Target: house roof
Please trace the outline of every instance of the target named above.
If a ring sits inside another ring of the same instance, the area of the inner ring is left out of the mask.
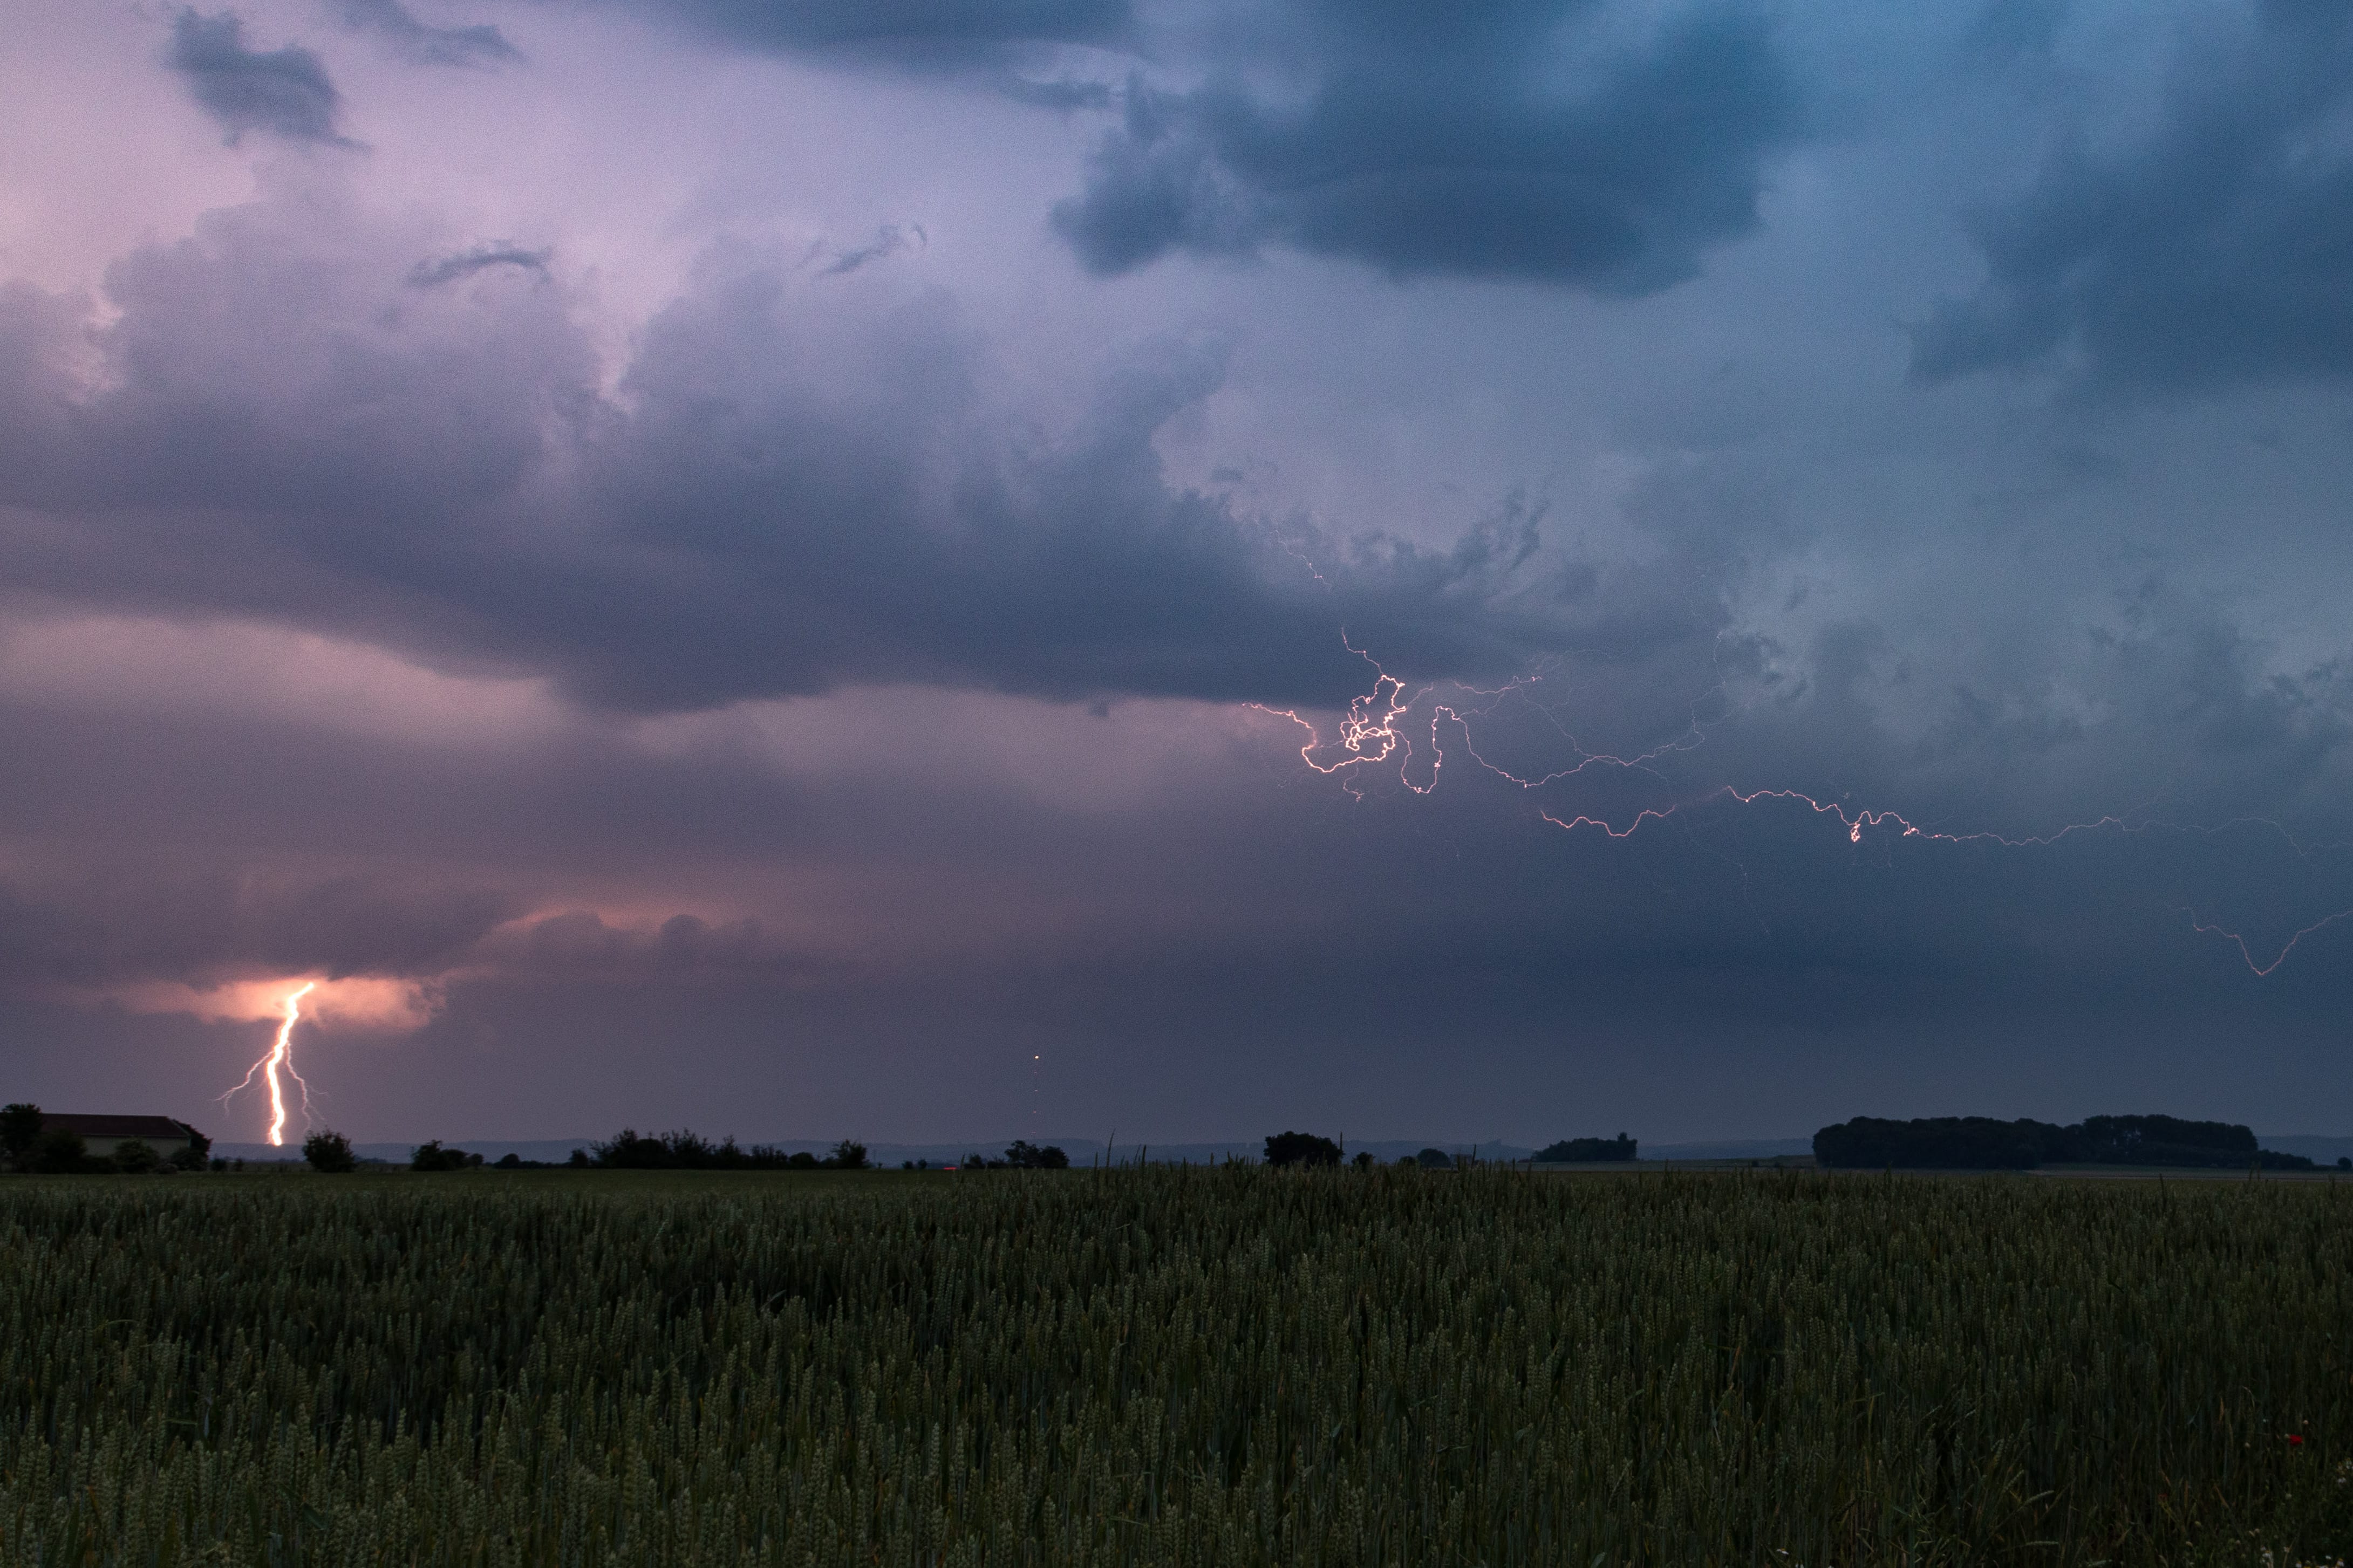
[[[159,1116],[43,1113],[42,1131],[65,1130],[88,1137],[123,1139],[159,1139],[174,1142],[186,1140],[194,1130],[174,1119]]]

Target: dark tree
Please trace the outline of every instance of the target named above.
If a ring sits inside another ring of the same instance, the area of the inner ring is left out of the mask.
[[[43,1114],[38,1106],[28,1102],[15,1102],[0,1108],[0,1148],[12,1164],[22,1165],[26,1163],[42,1131]]]
[[[111,1159],[113,1169],[125,1174],[139,1174],[153,1173],[164,1165],[163,1158],[153,1146],[141,1140],[130,1139],[118,1143]]]
[[[664,1139],[640,1137],[633,1129],[624,1128],[612,1141],[596,1143],[593,1150],[593,1163],[601,1167],[625,1169],[665,1169],[670,1162],[670,1152]]]
[[[1452,1158],[1442,1151],[1433,1147],[1426,1147],[1415,1156],[1415,1163],[1423,1168],[1445,1170],[1453,1168],[1455,1163]]]
[[[861,1142],[846,1139],[838,1142],[822,1163],[826,1169],[861,1171],[871,1168],[867,1147]]]
[[[2254,1163],[2269,1169],[2310,1168],[2310,1162],[2303,1157],[2260,1150],[2252,1130],[2241,1124],[2187,1121],[2161,1115],[2089,1117],[2077,1128],[2065,1131],[2078,1136],[2083,1150],[2073,1158],[2101,1163],[2236,1168]]]
[[[2010,1122],[1981,1117],[1915,1119],[1908,1121],[1860,1118],[1819,1131],[1814,1141],[1817,1163],[1831,1168],[2030,1169],[2047,1162],[2218,1168],[2309,1169],[2306,1157],[2259,1149],[2253,1132],[2242,1125],[2152,1116],[2090,1117],[2081,1123],[2065,1127],[2023,1119]]]
[[[437,1139],[417,1147],[413,1152],[410,1168],[412,1172],[429,1173],[451,1172],[466,1168],[467,1157],[464,1151],[445,1148]]]
[[[348,1173],[355,1169],[356,1160],[349,1139],[339,1132],[330,1130],[322,1130],[307,1137],[301,1150],[305,1159],[316,1172],[322,1173]]]
[[[1310,1166],[1332,1166],[1340,1163],[1341,1152],[1335,1141],[1317,1135],[1288,1131],[1266,1137],[1264,1148],[1265,1163],[1274,1166],[1305,1165]]]
[[[212,1141],[206,1135],[193,1128],[188,1128],[188,1143],[172,1156],[172,1163],[183,1171],[193,1173],[201,1172],[207,1168]]]
[[[61,1174],[80,1173],[91,1168],[85,1141],[79,1133],[60,1128],[45,1130],[34,1143],[27,1157],[28,1167],[36,1173]]]
[[[1982,1117],[1918,1119],[1907,1121],[1860,1117],[1816,1132],[1813,1150],[1819,1165],[1836,1168],[2031,1169],[2042,1162],[2048,1139],[2063,1130],[2030,1121],[2006,1121]]]
[[[715,1168],[719,1164],[720,1147],[689,1130],[681,1130],[664,1134],[660,1142],[668,1152],[667,1164],[670,1168],[693,1170]]]
[[[1070,1163],[1067,1153],[1058,1146],[1035,1146],[1025,1141],[1017,1140],[1005,1151],[1004,1163],[1008,1167],[1025,1170],[1056,1170],[1067,1168]]]
[[[1374,1155],[1367,1152],[1361,1151],[1350,1163],[1357,1169],[1363,1171],[1368,1171],[1374,1168],[1377,1163]]]

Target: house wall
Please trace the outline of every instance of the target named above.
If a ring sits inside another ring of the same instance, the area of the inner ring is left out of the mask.
[[[185,1136],[175,1139],[154,1137],[137,1139],[84,1136],[86,1152],[92,1158],[110,1159],[123,1143],[135,1141],[148,1143],[159,1156],[167,1161],[190,1147],[190,1141]]]

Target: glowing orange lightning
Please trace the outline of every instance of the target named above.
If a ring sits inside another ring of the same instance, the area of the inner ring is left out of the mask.
[[[290,1058],[291,1035],[301,1016],[299,1002],[317,986],[312,981],[288,994],[284,1001],[284,1016],[270,1051],[254,1064],[240,1084],[221,1097],[224,1101],[252,1084],[257,1074],[266,1077],[273,1115],[267,1140],[273,1146],[283,1146],[287,1108],[279,1074],[281,1068],[300,1089],[306,1123],[309,1120],[310,1101],[307,1083],[292,1067]]]

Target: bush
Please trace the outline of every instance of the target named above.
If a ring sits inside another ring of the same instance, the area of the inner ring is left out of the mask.
[[[356,1159],[348,1137],[332,1130],[322,1130],[309,1135],[302,1147],[303,1156],[314,1171],[322,1173],[348,1173],[355,1169]]]
[[[1368,1171],[1374,1168],[1377,1163],[1375,1156],[1368,1152],[1360,1152],[1351,1162],[1357,1170]]]
[[[1036,1147],[1025,1141],[1017,1140],[1005,1152],[1004,1163],[1010,1168],[1030,1170],[1052,1170],[1066,1169],[1070,1163],[1068,1154],[1059,1146]]]
[[[26,1156],[29,1168],[37,1173],[57,1174],[82,1173],[91,1166],[85,1142],[80,1134],[63,1129],[51,1129],[41,1132]]]
[[[431,1141],[413,1150],[410,1170],[414,1172],[433,1173],[457,1171],[466,1168],[469,1158],[464,1151],[446,1148],[438,1141]]]
[[[164,1163],[162,1157],[153,1146],[141,1140],[132,1139],[119,1143],[113,1152],[111,1163],[114,1170],[121,1173],[135,1174],[150,1173],[160,1168]]]
[[[812,1153],[789,1154],[772,1145],[740,1146],[732,1136],[716,1142],[685,1129],[652,1138],[626,1128],[611,1141],[596,1143],[588,1153],[576,1155],[572,1163],[622,1169],[710,1170],[853,1169],[869,1169],[864,1144],[843,1140],[822,1163]]]
[[[1341,1150],[1335,1142],[1320,1135],[1287,1131],[1266,1138],[1264,1148],[1264,1163],[1272,1166],[1336,1166],[1341,1161]]]
[[[1454,1160],[1442,1151],[1433,1147],[1426,1147],[1415,1156],[1415,1162],[1424,1169],[1450,1170],[1454,1167]]]
[[[209,1163],[211,1141],[207,1136],[190,1127],[188,1131],[188,1143],[171,1156],[171,1163],[180,1170],[193,1173],[206,1170]]]

